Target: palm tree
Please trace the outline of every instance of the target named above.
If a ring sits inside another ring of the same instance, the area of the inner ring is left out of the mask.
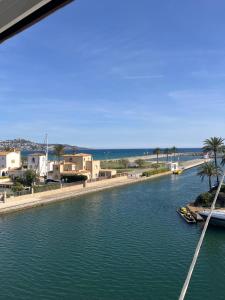
[[[177,151],[177,149],[174,145],[171,149],[172,154],[173,152],[174,158],[174,162],[175,160],[175,155]]]
[[[66,147],[60,144],[56,145],[54,147],[54,155],[57,157],[58,161],[59,162],[61,158],[61,156],[64,154],[65,148]]]
[[[224,147],[224,139],[220,137],[212,137],[208,139],[207,139],[203,142],[204,144],[203,148],[203,152],[208,152],[213,153],[214,157],[215,166],[218,171],[218,166],[217,157],[218,153],[223,151]],[[219,172],[217,172],[217,184],[219,184]]]
[[[167,158],[167,161],[168,163],[169,155],[171,153],[169,148],[165,148],[164,150],[164,154],[165,154]]]
[[[218,170],[213,162],[207,162],[205,163],[199,167],[197,175],[200,176],[202,181],[204,180],[206,176],[208,177],[209,187],[210,191],[212,188],[212,177],[217,176],[218,176]]]
[[[225,149],[223,149],[222,152],[223,153],[221,161],[221,165],[224,166],[225,164]]]
[[[157,158],[157,164],[158,166],[159,156],[160,152],[161,154],[161,149],[159,148],[157,148],[153,150],[153,154],[156,154]]]

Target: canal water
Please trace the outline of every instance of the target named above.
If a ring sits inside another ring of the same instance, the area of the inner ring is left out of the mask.
[[[195,198],[198,193],[206,189],[206,184],[202,184],[196,175],[196,169],[185,172],[179,176],[168,176],[150,181],[122,187],[39,208],[0,217],[0,299],[88,299],[105,299],[109,300],[126,299],[132,300],[141,299],[159,300],[164,299],[177,299],[187,272],[192,256],[201,232],[201,225],[187,225],[176,212],[176,208]],[[225,230],[211,228],[207,233],[198,263],[192,279],[189,291],[186,299],[225,299],[224,285],[225,281]]]

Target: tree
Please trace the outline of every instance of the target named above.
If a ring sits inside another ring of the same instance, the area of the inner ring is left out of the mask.
[[[164,154],[165,154],[167,158],[167,161],[168,163],[169,155],[171,152],[169,148],[165,148],[164,150]]]
[[[72,148],[72,153],[73,155],[77,154],[77,148],[78,147],[74,146]]]
[[[199,167],[197,175],[200,176],[202,181],[204,180],[207,175],[208,178],[209,188],[211,191],[212,187],[212,177],[218,176],[218,169],[213,162],[207,162],[205,163]]]
[[[139,167],[143,167],[145,165],[145,161],[142,159],[139,159],[135,160],[135,162]]]
[[[127,159],[121,159],[121,163],[124,168],[128,168],[129,162],[129,160]]]
[[[26,157],[23,156],[21,157],[21,161],[23,168],[25,165],[26,167],[28,162]]]
[[[160,167],[160,164],[156,163],[155,163],[151,165],[152,168],[156,170]]]
[[[65,150],[65,146],[64,146],[60,144],[56,145],[54,147],[54,154],[57,158],[58,162],[61,160],[61,156],[64,154]]]
[[[38,175],[35,170],[27,170],[24,174],[24,184],[28,186],[33,186],[33,184],[37,181],[38,177]]]
[[[19,182],[15,182],[13,186],[12,187],[12,191],[15,192],[20,192],[24,190],[24,188],[23,184],[22,184]]]
[[[225,164],[225,149],[223,149],[222,153],[223,151],[223,153],[221,161],[221,165],[224,166]]]
[[[161,152],[160,148],[157,148],[153,150],[153,154],[156,154],[157,158],[157,165],[159,161],[159,155]]]
[[[5,146],[4,149],[5,152],[11,152],[15,150],[13,148],[9,146]]]
[[[218,171],[218,166],[217,157],[218,153],[223,151],[224,147],[224,139],[220,137],[212,137],[208,139],[207,139],[203,142],[204,144],[203,148],[203,152],[208,152],[213,153],[215,166]],[[217,184],[219,184],[219,172],[217,172]]]
[[[171,153],[173,153],[174,159],[175,162],[175,157],[177,150],[177,149],[174,145],[171,149]]]

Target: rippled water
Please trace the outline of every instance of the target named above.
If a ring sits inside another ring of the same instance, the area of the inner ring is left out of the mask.
[[[114,189],[47,206],[5,216],[0,218],[0,299],[105,299],[109,300],[124,299],[177,299],[189,266],[193,252],[201,231],[200,226],[186,224],[176,213],[177,206],[181,205],[194,198],[205,187],[195,175],[196,170],[191,170],[179,176],[169,176],[151,181]],[[225,230],[210,229],[207,234],[198,264],[193,277],[187,299],[225,299],[224,285],[225,263]]]

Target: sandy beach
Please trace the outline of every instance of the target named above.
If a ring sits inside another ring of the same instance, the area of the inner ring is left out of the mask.
[[[128,162],[134,162],[139,159],[145,160],[149,160],[156,159],[157,157],[157,155],[155,154],[148,154],[150,155],[135,156],[122,158],[110,159],[104,159],[104,161],[117,161],[121,159],[126,159],[130,161]],[[190,153],[186,152],[187,153],[181,152],[183,153],[179,153],[171,154],[170,153],[169,158],[176,156],[176,157],[181,156],[187,156],[193,154],[191,151]],[[166,162],[167,156],[164,154],[159,154],[158,157],[159,158],[164,158]],[[201,155],[200,152],[199,155]]]

